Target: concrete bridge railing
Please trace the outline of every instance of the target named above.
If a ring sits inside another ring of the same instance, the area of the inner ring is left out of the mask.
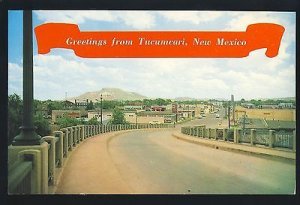
[[[257,129],[247,129],[243,130],[238,128],[231,129],[223,128],[221,129],[217,128],[211,129],[213,128],[207,128],[204,124],[203,126],[185,127],[181,127],[181,133],[184,134],[196,137],[205,138],[215,140],[219,140],[236,143],[243,144],[249,144],[253,146],[258,145],[262,145],[267,146],[271,148],[286,148],[291,150],[295,152],[296,150],[296,129],[277,130]]]
[[[64,128],[58,131],[55,131],[53,136],[46,136],[42,138],[45,141],[40,145],[14,146],[10,145],[8,148],[8,194],[46,194],[50,193],[58,182],[57,177],[58,172],[61,170],[73,149],[77,147],[80,143],[89,138],[103,133],[127,130],[161,128],[173,128],[174,124],[122,124],[117,125],[81,125]]]

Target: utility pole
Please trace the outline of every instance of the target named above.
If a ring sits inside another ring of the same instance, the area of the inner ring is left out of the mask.
[[[246,112],[244,112],[243,123],[243,132],[245,135],[245,126],[246,116]]]
[[[101,124],[102,126],[102,119],[103,121],[102,115],[103,113],[102,108],[103,110],[102,105],[102,93],[100,96],[100,99],[101,111],[100,115],[101,113],[101,119],[100,117],[101,121],[100,120]]]
[[[230,130],[230,108],[231,110],[230,105],[230,101],[228,104],[228,127]]]
[[[32,10],[24,10],[23,13],[23,117],[22,126],[20,127],[21,133],[15,137],[12,143],[14,145],[40,145],[44,140],[35,132],[36,128],[33,122],[33,53],[32,30]]]

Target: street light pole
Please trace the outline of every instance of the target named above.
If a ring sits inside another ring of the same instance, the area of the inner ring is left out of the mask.
[[[14,145],[40,145],[43,141],[41,137],[35,132],[36,128],[33,122],[33,53],[32,30],[32,10],[24,10],[23,13],[23,117],[22,126],[20,127],[21,133],[15,137],[12,143]]]

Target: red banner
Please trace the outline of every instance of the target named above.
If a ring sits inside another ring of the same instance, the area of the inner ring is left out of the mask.
[[[95,31],[80,31],[78,25],[74,24],[54,23],[47,23],[36,27],[35,30],[39,54],[45,54],[49,53],[51,49],[56,48],[72,49],[77,56],[87,58],[190,58],[239,58],[248,56],[251,51],[263,48],[267,49],[265,55],[271,58],[277,56],[283,34],[285,29],[282,25],[267,23],[261,23],[248,25],[246,32],[218,31],[209,32],[203,31]]]

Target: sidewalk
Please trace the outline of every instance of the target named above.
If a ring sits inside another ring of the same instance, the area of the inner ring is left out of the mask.
[[[173,136],[174,137],[181,140],[193,143],[211,147],[217,149],[226,150],[230,151],[256,155],[262,157],[267,157],[273,159],[287,160],[293,162],[295,162],[296,157],[296,153],[292,151],[286,150],[282,150],[274,149],[266,147],[253,146],[246,144],[236,144],[232,142],[227,142],[215,140],[213,139],[201,138],[193,136],[186,135],[179,132],[175,132],[174,131]]]
[[[131,131],[120,131],[116,132],[112,132],[94,136],[87,139],[81,143],[80,148],[78,147],[72,151],[71,155],[65,165],[56,187],[53,188],[52,193],[59,194],[97,194],[101,193],[106,194],[127,193],[131,192],[130,188],[123,180],[119,172],[112,161],[108,151],[107,145],[110,140],[119,135]]]

